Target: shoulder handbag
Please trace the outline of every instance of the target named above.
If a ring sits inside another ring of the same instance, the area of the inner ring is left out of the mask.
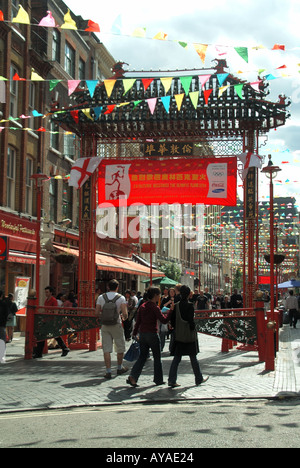
[[[197,337],[197,333],[196,330],[191,330],[189,322],[183,320],[181,316],[180,311],[179,303],[177,303],[175,307],[176,307],[176,319],[175,336],[175,340],[182,343],[191,343],[195,342]]]
[[[134,340],[124,357],[124,360],[131,362],[135,361],[139,358],[140,354],[140,346],[139,342],[135,341]]]

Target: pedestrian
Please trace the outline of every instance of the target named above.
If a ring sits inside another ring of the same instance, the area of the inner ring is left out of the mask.
[[[298,313],[299,307],[297,298],[294,296],[294,292],[295,291],[291,290],[289,292],[289,296],[286,300],[285,307],[289,312],[289,316],[290,326],[296,328],[297,323],[298,319]]]
[[[137,307],[137,303],[130,290],[126,290],[125,292],[125,296],[127,307],[128,313],[128,317],[127,319],[123,321],[124,332],[125,338],[126,341],[130,341],[133,327],[133,320],[135,319]]]
[[[234,289],[234,291],[232,295],[231,296],[230,301],[233,309],[234,308],[242,308],[243,306],[243,298],[241,294],[240,293],[239,294],[237,289]]]
[[[96,310],[99,315],[102,324],[101,328],[102,342],[106,372],[104,376],[107,380],[112,378],[111,359],[111,354],[113,351],[113,344],[115,344],[117,351],[117,375],[121,375],[127,372],[128,368],[123,366],[123,362],[124,354],[126,349],[124,331],[122,324],[122,320],[125,321],[128,317],[126,301],[125,297],[120,294],[118,294],[119,284],[117,280],[114,279],[109,281],[108,286],[109,291],[105,294],[99,296],[97,301]]]
[[[8,306],[5,300],[4,301],[4,296],[2,291],[0,291],[0,363],[5,361],[4,360],[5,356],[6,340],[6,328],[7,320],[9,312]]]
[[[8,317],[6,325],[7,338],[7,342],[11,342],[13,339],[14,326],[15,328],[17,323],[16,320],[16,314],[18,310],[18,308],[16,304],[13,300],[13,295],[14,294],[10,293],[7,298],[6,301],[9,311]]]
[[[178,368],[183,356],[189,356],[194,374],[195,378],[195,385],[200,385],[208,380],[208,377],[204,378],[200,369],[199,363],[197,359],[197,355],[199,351],[198,339],[194,319],[194,308],[192,303],[188,301],[190,294],[190,288],[187,286],[182,286],[180,290],[181,300],[178,304],[176,304],[171,316],[171,324],[175,331],[175,339],[172,346],[171,355],[174,356],[169,373],[168,385],[172,388],[180,386],[177,382],[177,376]]]
[[[203,310],[207,310],[208,308],[208,299],[206,295],[204,295],[204,291],[202,290],[200,290],[200,293],[197,299],[197,310],[201,311]]]
[[[49,286],[45,288],[45,292],[46,298],[44,303],[44,307],[58,307],[57,299],[54,296],[54,289],[50,286]],[[43,356],[43,351],[45,344],[45,340],[38,342],[33,354],[33,359],[42,358]],[[55,337],[55,339],[58,345],[62,350],[62,357],[66,357],[68,354],[70,350],[65,343],[61,337]]]
[[[138,387],[137,383],[149,354],[149,349],[153,350],[152,351],[154,362],[154,382],[156,385],[160,385],[164,384],[163,379],[163,373],[161,359],[161,345],[158,333],[158,321],[164,324],[168,323],[172,310],[165,317],[161,312],[160,308],[157,305],[159,301],[161,292],[159,288],[151,286],[147,289],[146,302],[141,305],[138,311],[137,319],[133,333],[133,337],[136,337],[139,332],[140,355],[132,369],[129,377],[126,382],[133,387]]]

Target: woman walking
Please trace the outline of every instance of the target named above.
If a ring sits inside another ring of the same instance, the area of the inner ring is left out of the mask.
[[[154,382],[156,385],[160,385],[164,384],[163,379],[163,373],[161,359],[161,346],[158,331],[158,321],[164,324],[168,323],[172,312],[172,309],[166,316],[162,314],[160,309],[157,304],[161,293],[159,288],[155,287],[150,287],[147,292],[146,298],[146,302],[143,303],[138,310],[137,319],[133,333],[133,337],[136,337],[139,332],[140,355],[132,369],[129,377],[126,382],[133,387],[137,387],[137,382],[145,364],[149,354],[149,349],[152,350],[154,361]]]
[[[193,304],[188,301],[190,294],[190,288],[186,286],[181,286],[180,291],[181,301],[175,305],[171,318],[171,324],[175,331],[175,338],[172,345],[171,354],[174,358],[169,373],[168,385],[173,388],[180,386],[177,382],[177,374],[179,365],[183,356],[189,356],[195,377],[195,384],[199,385],[207,381],[208,377],[204,378],[201,372],[197,356],[199,349],[197,334],[195,327],[194,316],[194,309]]]

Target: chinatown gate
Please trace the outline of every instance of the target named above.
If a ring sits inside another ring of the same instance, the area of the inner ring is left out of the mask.
[[[266,100],[268,84],[259,79],[256,83],[246,83],[226,72],[226,61],[218,60],[215,68],[203,75],[175,77],[169,73],[170,78],[152,78],[158,73],[153,71],[152,76],[135,77],[132,72],[129,78],[119,64],[114,68],[115,74],[110,80],[98,84],[92,98],[89,91],[78,88],[74,95],[75,105],[63,110],[56,107],[53,111],[52,120],[58,123],[65,130],[77,135],[81,142],[81,158],[100,156],[104,158],[154,160],[172,158],[167,152],[159,152],[162,144],[167,148],[172,145],[182,149],[186,145],[192,148],[188,158],[215,158],[219,163],[223,158],[236,157],[245,152],[259,153],[259,138],[266,136],[269,131],[284,125],[288,116],[286,98],[281,96],[276,104]],[[80,190],[80,254],[78,294],[81,308],[90,308],[94,307],[95,283],[96,189],[97,175],[93,174]],[[250,168],[244,184],[244,293],[246,300],[245,306],[249,309],[253,308],[256,288],[255,260],[258,195],[258,168]],[[176,153],[176,157],[186,158],[187,154]]]

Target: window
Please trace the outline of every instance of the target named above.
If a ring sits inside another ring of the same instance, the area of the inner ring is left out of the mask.
[[[80,58],[79,61],[79,79],[81,80],[85,80],[85,64],[84,60]]]
[[[58,29],[53,29],[52,46],[52,60],[55,61],[60,62],[60,55],[61,37],[59,31],[56,30]]]
[[[49,192],[49,199],[50,211],[49,215],[50,221],[52,221],[56,222],[57,214],[57,205],[56,207],[57,199],[57,182],[55,179],[51,179],[50,181]]]
[[[25,212],[31,215],[32,215],[33,211],[32,207],[33,203],[33,181],[31,177],[33,173],[33,161],[30,157],[26,157],[26,191],[25,208]]]
[[[12,208],[10,209],[15,209],[15,189],[16,167],[16,152],[13,148],[9,147],[8,149],[7,160],[7,188],[6,192],[7,198],[7,207]]]
[[[66,41],[65,48],[65,70],[71,77],[75,77],[75,51]]]
[[[19,10],[19,2],[20,4],[19,0],[12,0],[11,4],[11,8],[12,18],[16,17]]]
[[[63,187],[63,209],[62,214],[64,219],[72,219],[72,215],[73,197],[73,189],[68,184],[68,182],[64,182]]]
[[[13,81],[14,74],[18,73],[18,72],[17,68],[13,65],[11,65],[10,72],[10,117],[18,117],[18,81]]]
[[[70,135],[66,135],[65,133],[64,138],[64,155],[73,160],[75,159],[76,150],[75,149],[75,136],[74,134]]]
[[[31,112],[36,108],[35,104],[36,98],[36,85],[34,82],[30,82],[29,87],[29,113],[33,113]],[[38,119],[33,117],[32,117],[29,122],[31,122],[29,124],[30,128],[34,129],[38,129],[39,125],[38,124]]]
[[[59,151],[59,126],[57,123],[53,122],[51,122],[50,125],[50,132],[51,130],[50,137],[50,146],[56,150]]]

